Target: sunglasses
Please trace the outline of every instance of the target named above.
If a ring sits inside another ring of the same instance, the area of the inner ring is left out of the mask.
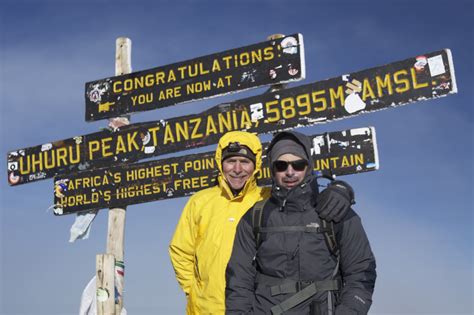
[[[288,166],[291,165],[294,170],[297,171],[301,171],[305,170],[306,166],[308,165],[306,160],[302,159],[298,160],[292,161],[288,161],[278,160],[273,163],[273,167],[275,171],[279,172],[283,172],[287,170]]]

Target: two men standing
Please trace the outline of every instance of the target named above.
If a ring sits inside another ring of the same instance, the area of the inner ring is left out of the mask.
[[[351,202],[350,188],[343,182],[330,186],[318,195],[315,179],[311,175],[312,167],[309,140],[298,134],[301,143],[294,144],[291,139],[277,135],[272,143],[270,157],[273,178],[276,184],[271,189],[258,187],[256,183],[256,176],[261,168],[262,147],[257,136],[244,132],[228,132],[220,139],[216,153],[216,161],[219,172],[217,186],[200,191],[190,198],[182,214],[169,248],[170,255],[177,279],[187,296],[187,314],[224,314],[227,306],[227,313],[269,313],[272,308],[289,296],[284,294],[274,298],[259,290],[254,292],[254,287],[260,280],[256,278],[258,268],[267,268],[269,276],[297,282],[301,280],[316,281],[322,280],[330,270],[337,274],[337,259],[332,258],[328,250],[324,253],[325,240],[320,234],[308,233],[308,239],[299,231],[286,231],[273,235],[262,233],[262,242],[257,244],[249,216],[253,213],[249,210],[258,202],[270,198],[264,207],[262,224],[278,227],[295,226],[302,223],[317,224],[321,216],[328,221],[344,219],[350,226],[357,225],[358,217],[349,209]],[[345,229],[338,234],[344,236],[341,240],[341,263],[349,263],[353,257],[353,251],[342,254],[351,244],[346,243],[353,235],[352,229]],[[361,283],[356,279],[348,284],[358,287],[373,286],[375,279],[375,261],[371,255],[373,263],[373,274]],[[364,301],[367,311],[370,306],[370,295],[359,293],[355,295]],[[327,301],[320,291],[309,300]],[[343,282],[352,279],[353,275],[347,272],[348,280],[342,271]],[[227,279],[227,305],[225,300],[226,278],[226,269],[228,262]],[[311,272],[306,264],[318,269]],[[302,302],[306,306],[313,302],[306,300]],[[342,293],[341,302],[348,295]],[[234,242],[237,225],[238,229],[237,238]],[[269,285],[257,285],[260,289]],[[245,213],[246,220],[240,220]],[[342,291],[347,285],[341,284]],[[256,265],[252,259],[256,255]],[[261,300],[269,298],[264,304]],[[275,146],[281,140],[283,144]],[[299,214],[295,216],[290,211]],[[302,144],[302,149],[297,149]]]

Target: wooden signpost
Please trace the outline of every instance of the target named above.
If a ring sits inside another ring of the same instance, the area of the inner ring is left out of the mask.
[[[52,177],[56,175],[127,162],[217,143],[218,139],[226,132],[236,130],[244,130],[260,134],[323,123],[424,100],[441,97],[457,92],[451,54],[447,49],[421,55],[389,64],[309,84],[255,96],[216,106],[201,113],[164,120],[141,123],[126,126],[116,131],[103,131],[10,152],[8,158],[8,174],[10,186]]]
[[[217,143],[220,137],[228,131],[241,130],[262,134],[317,124],[448,95],[457,92],[452,59],[449,49],[419,55],[400,61],[288,89],[273,88],[267,93],[218,105],[198,114],[125,126],[8,152],[8,183],[13,186],[54,177],[56,216],[110,207],[106,254],[97,255],[97,314],[121,314],[124,273],[123,247],[126,206],[151,201],[186,196],[209,186],[217,174],[213,152],[204,153],[134,164],[138,160]],[[116,61],[116,76],[86,83],[86,121],[111,118],[135,112],[150,110],[261,86],[299,80],[305,78],[304,48],[301,34],[287,36],[275,36],[265,42],[131,74],[131,41],[125,38],[117,38]],[[378,169],[378,156],[374,128],[367,127],[312,136],[315,161],[314,170],[321,175],[337,175],[354,174]],[[269,185],[269,171],[265,164],[259,179],[259,185]]]
[[[100,254],[96,256],[96,275],[97,309],[98,315],[114,314],[120,315],[123,307],[123,294],[125,269],[124,264],[124,237],[125,233],[126,205],[110,207],[108,215],[108,230],[107,237],[106,254]],[[116,40],[115,71],[116,75],[120,75],[132,72],[131,59],[131,40],[127,38],[121,37]]]
[[[214,181],[218,173],[214,158],[215,151],[134,164],[126,164],[110,167],[91,170],[55,177],[54,193],[55,214],[60,215],[75,213],[80,211],[130,205],[158,200],[176,198],[190,195],[200,190],[214,185]],[[317,174],[326,176],[354,174],[378,169],[378,158],[376,144],[375,129],[367,127],[312,136],[313,148],[313,154],[315,161],[313,168]],[[262,170],[258,179],[258,184],[262,186],[271,184],[270,173],[266,156],[264,156]],[[264,149],[269,144],[265,142]]]

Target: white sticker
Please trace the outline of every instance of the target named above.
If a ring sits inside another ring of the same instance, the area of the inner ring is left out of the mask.
[[[354,113],[361,110],[365,109],[366,105],[357,93],[351,93],[351,94],[347,96],[344,107],[348,113]]]
[[[251,115],[251,121],[254,122],[259,120],[260,119],[264,118],[263,111],[263,104],[261,103],[255,103],[257,104],[252,104],[250,105]]]
[[[370,135],[370,128],[354,128],[356,129],[351,129],[350,132],[351,136],[360,135]]]
[[[18,162],[8,162],[8,169],[9,171],[13,171],[18,170]]]
[[[147,132],[147,134],[142,137],[142,141],[143,145],[144,145],[148,144],[151,139],[151,136],[149,132]]]
[[[64,214],[63,213],[63,208],[59,206],[54,206],[53,210],[55,214],[60,215]]]
[[[47,144],[43,144],[41,148],[41,151],[46,151],[52,149],[52,147],[53,147],[51,143],[45,143]]]
[[[145,147],[145,151],[144,149],[145,154],[150,154],[154,153],[156,148],[153,146],[149,146]]]
[[[283,39],[281,43],[281,47],[283,48],[283,52],[289,54],[294,54],[298,53],[298,48],[297,44],[298,44],[297,40],[293,37],[288,37],[284,39]]]
[[[443,61],[442,55],[438,55],[430,58],[428,58],[428,62],[430,71],[432,77],[435,76],[445,73],[446,71]]]
[[[105,288],[97,288],[96,294],[98,303],[99,302],[105,302],[109,298],[109,294],[107,289]]]
[[[313,143],[312,154],[316,154],[317,155],[321,154],[321,146],[325,145],[324,144],[324,136],[318,136],[314,138],[313,139]]]

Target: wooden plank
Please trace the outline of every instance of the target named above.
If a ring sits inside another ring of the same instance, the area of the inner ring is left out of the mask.
[[[124,240],[126,211],[126,207],[114,207],[109,209],[108,218],[107,248],[106,250],[107,254],[111,254],[115,258],[115,262],[113,268],[107,270],[108,273],[112,273],[114,275],[115,283],[115,291],[116,295],[115,300],[115,314],[120,314],[123,306],[124,271]],[[131,59],[131,39],[124,37],[119,37],[116,41],[115,72],[118,75],[132,72]]]
[[[217,143],[218,139],[227,131],[244,130],[261,134],[324,123],[384,109],[397,107],[423,100],[435,99],[457,92],[451,54],[448,49],[425,54],[389,64],[305,85],[264,94],[219,105],[201,113],[164,120],[136,124],[124,127],[115,132],[104,131],[11,152],[8,156],[8,175],[10,186],[52,177],[58,174],[67,173],[137,160]],[[348,83],[359,87],[354,91]]]
[[[96,280],[97,308],[98,314],[115,314],[115,296],[114,292],[115,288],[114,283],[114,273],[107,272],[114,269],[115,260],[113,255],[105,254],[101,254],[96,256]]]
[[[214,158],[214,152],[201,153],[135,164],[129,164],[92,170],[55,178],[55,192],[54,203],[61,206],[53,210],[56,215],[70,214],[80,211],[141,203],[186,196],[213,185],[218,172]],[[361,173],[378,169],[378,159],[375,132],[373,128],[367,127],[312,136],[313,146],[313,152],[315,159],[314,170],[319,176],[344,175]],[[258,180],[259,185],[271,185],[270,173],[266,156],[264,156],[262,170]],[[264,149],[269,145],[265,142]]]
[[[85,97],[86,101],[86,120],[90,121],[118,116],[124,114],[145,111],[235,92],[270,84],[301,80],[305,77],[303,37],[299,33],[255,44],[164,66],[86,83]]]

